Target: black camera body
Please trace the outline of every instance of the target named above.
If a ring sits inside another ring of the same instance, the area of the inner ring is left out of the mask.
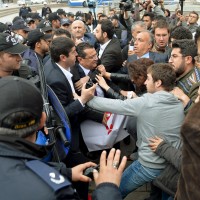
[[[153,0],[153,2],[157,7],[160,2],[159,0],[158,0]]]
[[[95,79],[97,74],[98,76],[100,74],[99,70],[96,69],[92,72],[91,72],[89,76],[90,76],[90,78],[88,82],[86,84],[86,89],[87,89],[93,86],[93,84],[97,83],[96,79]]]
[[[89,0],[87,3],[87,7],[90,8],[96,8],[96,2],[91,0],[92,1]]]
[[[119,6],[120,10],[131,11],[132,7],[132,3],[133,4],[131,0],[121,0],[121,3],[120,1]]]

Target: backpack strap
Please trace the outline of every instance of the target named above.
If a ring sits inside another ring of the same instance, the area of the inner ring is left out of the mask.
[[[32,171],[36,174],[45,182],[52,188],[54,192],[55,192],[63,188],[71,185],[71,183],[62,175],[56,170],[52,167],[51,167],[44,163],[38,160],[33,160],[25,162],[25,165]]]

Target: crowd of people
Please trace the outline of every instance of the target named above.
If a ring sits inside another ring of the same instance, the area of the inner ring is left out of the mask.
[[[127,195],[146,183],[151,182],[151,192],[148,200],[188,200],[199,199],[198,168],[200,164],[199,149],[200,142],[198,138],[199,130],[200,66],[200,28],[198,24],[199,14],[194,11],[190,12],[188,17],[178,9],[171,15],[170,11],[164,7],[164,1],[147,0],[143,2],[136,0],[132,3],[128,2],[120,2],[120,9],[110,9],[108,15],[99,12],[96,17],[92,12],[84,13],[80,11],[73,13],[60,8],[54,13],[45,1],[41,14],[33,11],[24,3],[20,9],[19,15],[14,18],[12,22],[0,23],[0,131],[0,158],[1,162],[0,171],[0,199],[8,200],[15,199],[88,199],[89,183],[92,179],[83,174],[86,169],[91,168],[96,187],[91,199],[99,200],[103,199],[116,200],[125,199]],[[125,127],[129,134],[126,143],[132,138],[136,145],[132,155],[127,156],[132,161],[130,165],[126,166],[126,157],[120,153],[120,143],[113,144],[113,148],[90,152],[81,131],[81,124],[86,120],[91,120],[107,127],[107,112],[127,116]],[[43,91],[47,84],[52,89],[62,106],[70,125],[69,151],[60,153],[64,144],[56,142],[57,136],[53,141],[50,134],[56,123],[49,125],[45,108],[46,100]],[[44,144],[37,143],[41,132],[46,139]]]

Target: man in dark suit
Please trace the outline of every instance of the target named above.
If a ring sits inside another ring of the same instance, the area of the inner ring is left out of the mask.
[[[69,118],[71,125],[71,137],[70,151],[67,157],[65,162],[68,167],[72,167],[82,163],[86,162],[87,160],[80,151],[79,144],[80,135],[79,116],[78,116],[85,108],[85,103],[91,99],[94,93],[96,86],[94,86],[88,89],[82,88],[81,96],[78,96],[75,92],[72,80],[71,81],[72,74],[70,73],[70,69],[75,63],[76,58],[77,54],[74,42],[69,38],[62,37],[58,37],[53,40],[50,49],[51,60],[49,59],[45,65],[45,74],[47,83],[54,91],[59,99],[65,110]],[[83,200],[87,199],[88,185],[80,182],[74,186]]]
[[[155,52],[151,52],[152,46],[153,48],[153,43],[154,39],[152,34],[150,31],[146,30],[145,32],[145,30],[142,32],[137,34],[134,45],[134,54],[128,56],[127,63],[134,61],[141,58],[147,58],[151,59],[155,63],[167,63],[168,61],[168,54],[163,53],[163,54]],[[128,70],[126,66],[125,66],[118,71],[119,73],[128,74]]]
[[[129,56],[127,62],[132,62],[130,61],[136,60],[142,58],[149,58],[155,62],[153,63],[167,63],[168,61],[168,54],[164,54],[153,52],[151,52],[151,47],[152,49],[154,39],[152,33],[148,31],[144,31],[140,33],[136,36],[136,39],[134,45],[134,50],[135,54]]]
[[[100,48],[98,54],[102,64],[105,66],[107,72],[115,72],[119,70],[121,68],[122,64],[122,57],[120,43],[118,39],[117,38],[113,38],[114,32],[114,28],[111,21],[109,20],[104,20],[100,22],[99,23],[96,28],[94,33],[96,38],[100,44]]]

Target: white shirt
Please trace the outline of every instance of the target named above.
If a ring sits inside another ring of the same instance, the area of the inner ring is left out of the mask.
[[[61,70],[63,72],[69,83],[73,94],[74,92],[75,94],[75,90],[72,80],[73,75],[70,73],[70,69],[68,70],[62,67],[57,63],[56,62],[57,65]],[[79,101],[84,108],[84,105],[80,99],[78,98]]]
[[[140,57],[137,56],[137,59],[144,58],[149,58],[149,52],[147,52],[147,53]]]
[[[61,70],[63,72],[69,83],[73,94],[74,93],[75,93],[74,85],[73,84],[72,79],[73,75],[70,73],[70,69],[68,70],[62,67],[57,63],[56,62],[57,65]]]
[[[100,86],[98,85],[97,84],[96,90],[97,96],[102,97],[104,97],[104,93]],[[86,76],[89,74],[90,70],[85,68],[79,64],[79,65],[83,70]]]
[[[110,40],[108,41],[102,45],[100,45],[99,56],[100,59],[105,49],[110,42],[112,40]]]

